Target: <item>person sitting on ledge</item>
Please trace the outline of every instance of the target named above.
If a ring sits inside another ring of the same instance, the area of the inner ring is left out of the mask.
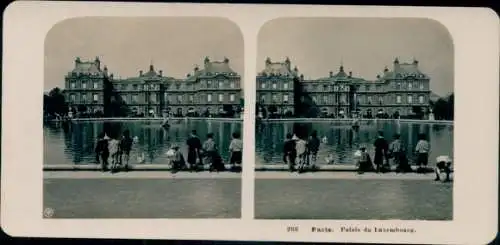
[[[438,156],[436,159],[436,163],[435,172],[436,176],[435,181],[440,181],[441,179],[441,174],[443,171],[446,175],[445,182],[451,181],[450,178],[450,174],[452,171],[451,167],[452,163],[452,161],[450,157],[448,156]]]
[[[295,161],[296,157],[295,140],[292,139],[292,134],[289,133],[286,135],[286,139],[284,143],[283,154],[283,159],[284,163],[289,165],[289,170],[294,172],[295,168]]]
[[[360,147],[358,161],[357,163],[358,167],[358,174],[362,174],[365,172],[369,171],[373,171],[373,165],[370,156],[366,150],[366,146],[363,145]]]

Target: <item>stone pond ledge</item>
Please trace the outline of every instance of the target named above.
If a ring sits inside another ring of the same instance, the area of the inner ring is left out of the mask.
[[[43,171],[101,171],[100,165],[96,164],[80,164],[76,165],[58,164],[51,165],[43,165]],[[326,172],[356,172],[357,170],[355,165],[319,165],[313,171]],[[129,167],[131,171],[167,171],[172,170],[170,166],[166,164],[140,164],[135,165],[130,165]],[[288,166],[283,164],[273,164],[263,165],[257,164],[255,167],[255,171],[263,172],[266,171],[289,171]],[[429,168],[425,172],[433,172],[433,169]],[[230,169],[230,165],[226,164],[226,169]],[[204,169],[208,171],[208,166],[205,166]],[[412,166],[413,170],[416,170],[416,166]],[[392,170],[396,170],[394,166],[392,166]]]

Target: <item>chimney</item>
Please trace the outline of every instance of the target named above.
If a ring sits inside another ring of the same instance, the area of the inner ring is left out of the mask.
[[[418,62],[419,63],[417,59],[416,61],[415,57],[413,63],[414,66],[418,66]]]
[[[196,65],[194,68],[195,73],[196,72],[199,71],[199,67]]]
[[[224,61],[223,59],[224,63],[228,64],[229,63],[229,59],[226,57],[224,57]]]
[[[163,75],[163,71],[161,70],[159,70],[159,76],[162,77]]]
[[[378,73],[376,77],[377,77],[378,80],[380,77],[380,75]]]
[[[139,76],[142,77],[143,75],[143,71],[141,69],[139,72]]]
[[[333,71],[330,71],[329,74],[330,77],[333,77]]]
[[[186,75],[187,79],[188,78],[192,75],[189,73],[187,74]]]
[[[349,71],[349,76],[351,79],[352,75],[352,71]]]
[[[271,60],[268,56],[265,61],[266,66],[270,65],[271,64]]]
[[[387,67],[388,66],[386,66],[383,71],[385,72],[383,73],[387,73],[389,71]]]
[[[302,73],[300,76],[301,81],[305,80],[304,79],[304,75]]]

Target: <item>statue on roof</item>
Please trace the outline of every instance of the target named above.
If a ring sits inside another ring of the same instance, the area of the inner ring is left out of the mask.
[[[290,63],[290,60],[288,56],[287,56],[285,60],[285,63]]]
[[[95,61],[98,62],[100,61],[99,57],[97,56],[96,55]]]
[[[295,73],[296,72],[298,72],[298,67],[296,65],[294,68]]]
[[[399,64],[399,60],[397,56],[394,61],[395,64]]]
[[[224,63],[229,63],[229,59],[226,57],[224,57],[224,61],[223,59]]]
[[[270,57],[267,57],[265,61],[267,65],[268,64],[271,64],[271,60]]]
[[[210,60],[208,56],[206,56],[204,60],[205,65],[206,64],[210,62]]]
[[[389,71],[387,66],[386,65],[383,71],[385,72],[383,73],[385,73]]]

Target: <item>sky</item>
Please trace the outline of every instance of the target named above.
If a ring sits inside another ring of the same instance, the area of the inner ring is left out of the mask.
[[[327,77],[330,71],[337,72],[342,62],[346,72],[352,71],[354,76],[371,80],[375,80],[377,74],[381,74],[385,66],[392,70],[394,58],[398,57],[400,62],[412,62],[415,57],[419,62],[420,70],[431,77],[430,83],[431,89],[434,93],[443,96],[453,92],[454,86],[454,56],[453,41],[447,29],[438,22],[429,19],[391,18],[384,19],[356,18],[282,18],[269,21],[261,29],[258,36],[258,52],[257,71],[264,69],[266,57],[270,57],[273,62],[282,61],[289,57],[293,66],[297,66],[306,79]]]
[[[212,60],[223,60],[226,56],[230,61],[230,65],[234,71],[242,75],[244,70],[243,48],[243,36],[238,26],[229,20],[221,18],[193,17],[85,17],[65,20],[56,24],[47,34],[45,42],[45,61],[44,88],[46,92],[55,87],[64,88],[64,76],[74,68],[74,61],[77,56],[84,61],[100,56],[101,64],[107,66],[110,73],[114,74],[115,78],[137,77],[140,70],[148,71],[151,62],[157,70],[163,70],[163,75],[180,78],[184,78],[188,72],[192,72],[196,64],[203,68],[204,57],[208,56]]]

